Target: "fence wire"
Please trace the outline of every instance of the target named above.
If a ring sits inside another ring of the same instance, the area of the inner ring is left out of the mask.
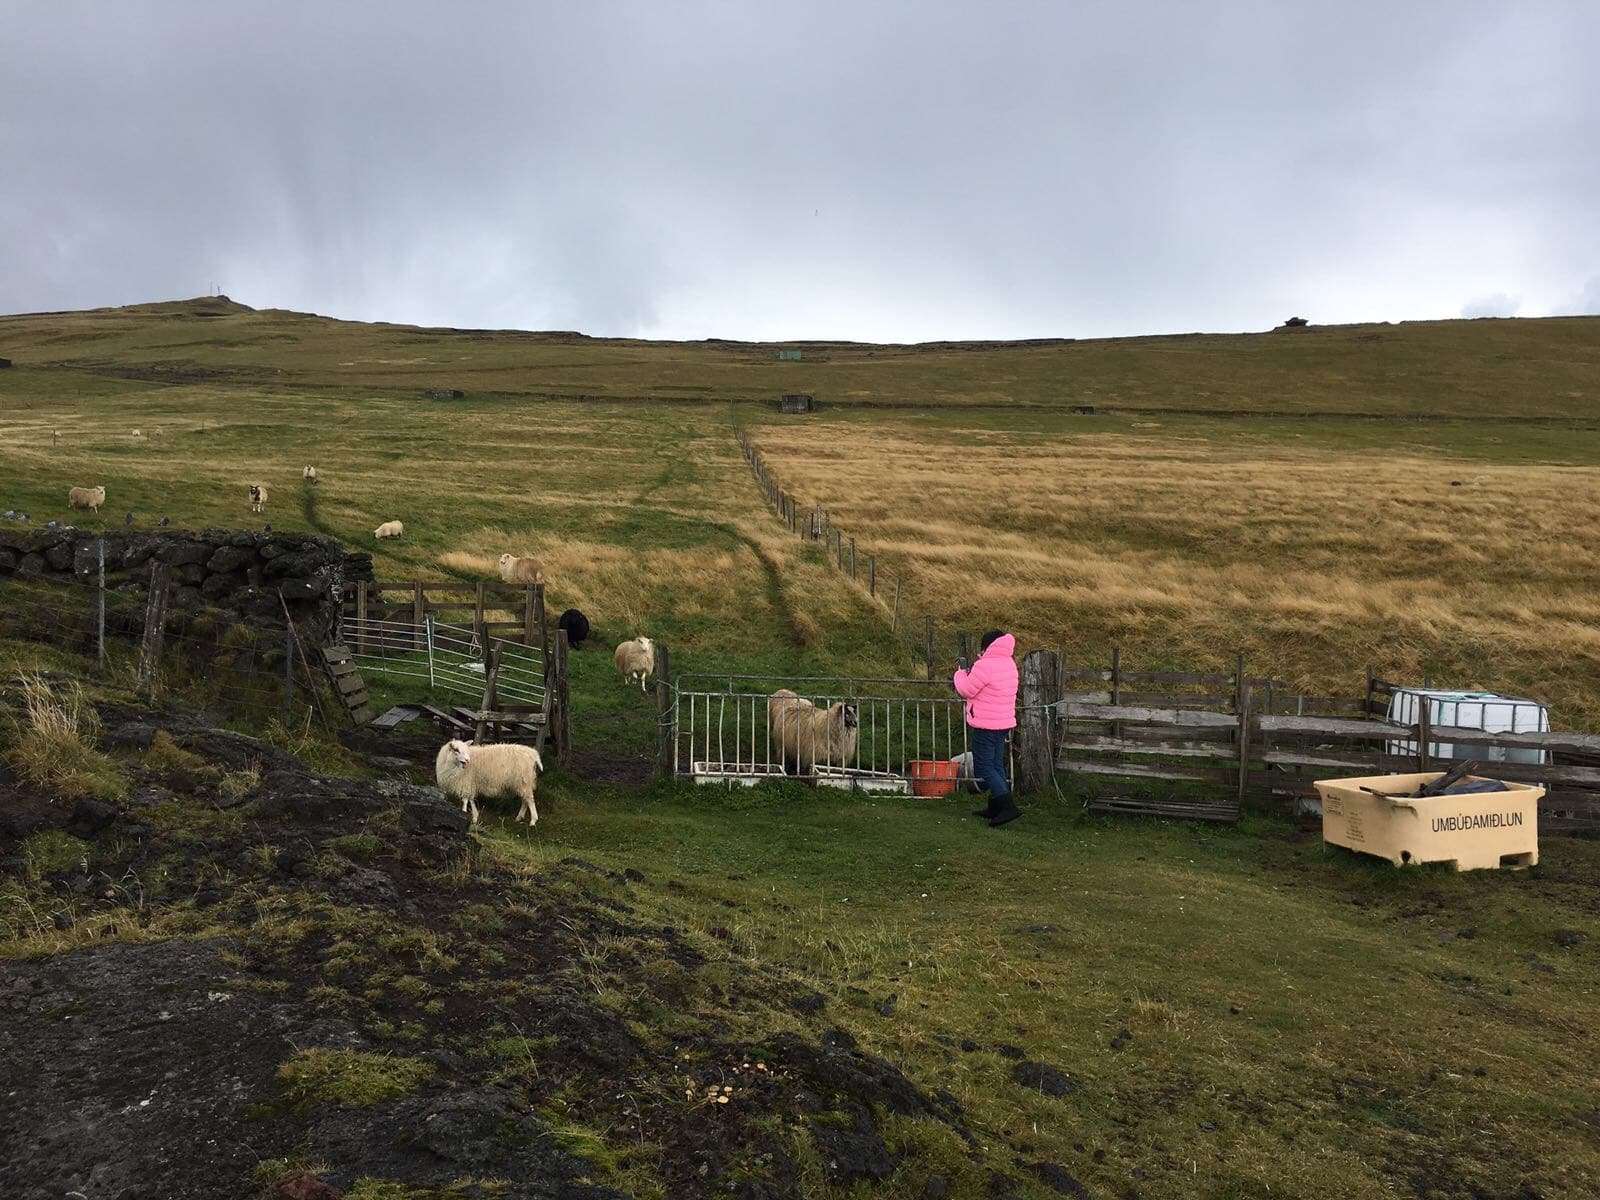
[[[0,580],[0,671],[11,674],[41,669],[53,676],[78,681],[109,697],[130,700],[173,694],[199,709],[260,724],[275,717],[290,726],[328,717],[317,701],[322,677],[308,675],[309,666],[286,614],[245,617],[236,611],[215,607],[165,610],[157,657],[144,659],[149,596],[138,586],[101,589],[96,578],[11,577]]]

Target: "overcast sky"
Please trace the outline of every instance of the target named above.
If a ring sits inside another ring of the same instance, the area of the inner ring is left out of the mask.
[[[1336,3],[821,2],[284,2],[5,0],[0,53],[0,313],[91,307],[223,292],[244,303],[358,319],[681,338],[924,340],[1262,329],[1298,314],[1317,322],[1600,312],[1600,2],[1550,0]]]

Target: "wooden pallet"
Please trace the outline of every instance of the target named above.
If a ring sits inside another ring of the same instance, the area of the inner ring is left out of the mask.
[[[372,723],[377,715],[371,704],[368,689],[348,647],[341,644],[321,647],[322,658],[335,693],[355,724],[359,726]]]
[[[1238,821],[1240,807],[1235,803],[1156,798],[1100,797],[1090,801],[1088,808],[1091,812],[1109,815],[1139,815],[1232,824]]]

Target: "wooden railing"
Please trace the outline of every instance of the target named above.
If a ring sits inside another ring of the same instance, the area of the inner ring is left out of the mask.
[[[1170,781],[1178,786],[1172,812],[1193,809],[1191,815],[1232,815],[1246,800],[1288,802],[1291,797],[1314,795],[1314,781],[1331,777],[1420,772],[1442,767],[1431,748],[1444,743],[1455,747],[1455,757],[1480,758],[1482,774],[1508,781],[1539,783],[1548,789],[1540,807],[1542,827],[1553,831],[1600,828],[1600,735],[1577,733],[1499,733],[1430,724],[1426,705],[1419,706],[1419,721],[1405,726],[1382,719],[1396,685],[1368,673],[1365,695],[1353,699],[1296,697],[1278,681],[1248,678],[1240,661],[1233,673],[1124,672],[1115,658],[1111,669],[1062,669],[1052,651],[1036,651],[1023,659],[1018,758],[1024,788],[1046,783],[1049,771],[1111,779]],[[1503,751],[1542,752],[1548,761],[1514,762],[1499,759]]]

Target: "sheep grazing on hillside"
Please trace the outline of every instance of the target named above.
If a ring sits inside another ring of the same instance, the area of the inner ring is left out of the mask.
[[[86,509],[97,513],[99,508],[105,502],[106,490],[102,485],[90,488],[74,487],[69,490],[68,503],[70,509]]]
[[[529,557],[518,557],[503,552],[498,561],[498,574],[505,583],[520,584],[538,584],[544,582],[541,560]]]
[[[251,511],[257,513],[264,512],[268,499],[268,490],[266,486],[252,483],[249,488]]]
[[[303,479],[308,484],[316,484],[318,481],[318,474],[316,468],[311,465],[306,465],[303,470]]]
[[[816,764],[844,766],[855,758],[858,736],[858,715],[855,705],[838,702],[826,709],[819,709],[810,701],[787,689],[779,689],[769,699],[769,727],[773,752],[782,760],[786,774],[809,775]]]
[[[142,437],[141,429],[136,428],[131,431],[132,437],[137,440]]]
[[[590,622],[580,610],[568,609],[562,613],[558,620],[558,628],[566,633],[569,647],[579,649],[590,633]]]
[[[516,818],[519,822],[526,813],[530,827],[538,821],[534,798],[538,777],[543,768],[542,760],[536,748],[518,744],[473,745],[470,741],[452,740],[441,747],[436,759],[436,780],[439,787],[448,797],[461,800],[463,812],[469,812],[471,822],[477,825],[479,818],[478,797],[516,796],[522,803]]]
[[[378,539],[397,539],[403,536],[404,530],[403,522],[396,520],[381,523],[374,531],[374,537]]]
[[[642,635],[615,647],[614,661],[618,670],[623,676],[626,682],[630,683],[637,677],[641,690],[645,691],[645,680],[654,669],[654,645],[649,637]]]

